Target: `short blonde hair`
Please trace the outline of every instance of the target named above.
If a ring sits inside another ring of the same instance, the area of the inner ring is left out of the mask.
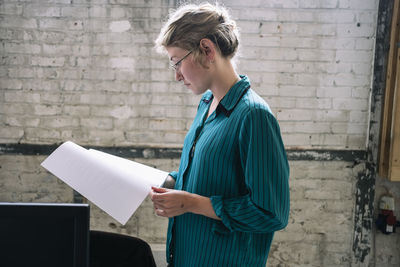
[[[188,4],[180,7],[170,15],[168,20],[163,27],[158,37],[155,42],[157,50],[160,52],[165,51],[165,47],[175,46],[192,52],[196,60],[199,60],[201,52],[199,46],[201,39],[206,38],[210,39],[216,46],[223,57],[229,58],[233,58],[238,49],[239,43],[239,32],[237,27],[235,21],[231,19],[227,10],[218,4],[214,5],[207,3],[197,5]]]

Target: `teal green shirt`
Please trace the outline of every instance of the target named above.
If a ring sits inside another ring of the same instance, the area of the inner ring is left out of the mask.
[[[201,99],[196,116],[184,142],[179,171],[170,173],[176,180],[175,189],[183,190],[211,198],[213,209],[221,221],[188,212],[170,219],[167,240],[167,261],[177,267],[234,266],[265,266],[274,232],[283,228],[287,225],[289,213],[289,167],[278,124],[267,103],[250,88],[250,80],[245,76],[241,76],[241,80],[234,85],[220,102],[215,111],[207,119],[207,115],[213,96],[208,90]]]

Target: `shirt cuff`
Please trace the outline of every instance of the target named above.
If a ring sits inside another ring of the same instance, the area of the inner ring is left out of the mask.
[[[178,172],[177,171],[173,171],[168,174],[169,175],[176,181],[177,180]]]
[[[213,233],[224,234],[228,234],[233,231],[231,227],[229,222],[228,217],[225,213],[223,207],[223,200],[222,196],[213,196],[209,199],[211,199],[211,203],[215,213],[221,220],[222,221],[216,220],[212,228]]]

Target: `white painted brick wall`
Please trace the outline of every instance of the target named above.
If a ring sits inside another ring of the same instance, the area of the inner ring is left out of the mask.
[[[79,118],[86,122],[73,131],[82,133],[74,136],[85,136],[97,127],[97,121],[109,119],[110,134],[116,133],[115,141],[124,137],[123,120],[148,121],[154,116],[161,120],[171,117],[183,118],[183,125],[190,125],[199,98],[192,98],[186,89],[173,82],[174,76],[168,69],[167,58],[156,54],[152,48],[154,39],[168,10],[164,1],[98,1],[89,3],[85,1],[56,1],[16,3],[12,1],[4,1],[0,6],[1,21],[0,32],[3,38],[1,49],[3,57],[1,90],[5,93],[1,97],[2,105],[9,106],[13,103],[26,103],[18,109],[2,109],[2,118],[10,116],[13,120],[23,121],[23,107],[33,110],[33,114],[55,120],[50,116],[61,116],[75,120]],[[362,1],[341,0],[337,1],[307,0],[294,1],[254,1],[247,3],[240,1],[223,1],[231,11],[241,29],[242,41],[241,53],[238,59],[240,73],[248,74],[253,82],[253,88],[266,99],[282,124],[282,130],[287,146],[333,148],[365,148],[368,111],[377,5],[378,0]],[[159,135],[129,133],[130,140],[122,138],[124,144],[141,143],[154,143],[161,145],[170,142],[181,146],[183,134],[173,134],[176,129],[184,131],[187,127],[177,126],[174,121],[166,120],[162,124],[146,123],[147,130],[160,131]],[[60,107],[66,104],[78,110],[88,108],[97,112],[70,113]],[[45,144],[55,141],[39,136],[32,140],[26,138],[33,135],[30,127],[30,135],[24,135],[24,143],[39,140]],[[17,142],[11,135],[1,135],[1,142]],[[59,137],[64,130],[56,125],[47,132],[56,132]],[[50,126],[41,118],[38,131]],[[19,124],[19,131],[26,132],[28,125]],[[99,144],[114,145],[97,137]],[[303,125],[315,125],[307,131],[307,127],[300,127],[298,121]],[[87,142],[88,138],[74,138],[79,142]],[[359,124],[352,126],[356,116]],[[5,119],[1,119],[1,123],[6,128]]]

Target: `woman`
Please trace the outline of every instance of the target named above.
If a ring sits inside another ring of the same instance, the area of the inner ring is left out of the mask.
[[[170,173],[164,188],[152,188],[151,198],[157,215],[170,218],[167,239],[167,261],[172,266],[265,266],[274,232],[283,228],[287,225],[289,211],[289,188],[288,184],[289,168],[278,124],[266,102],[251,89],[248,77],[237,75],[232,60],[238,49],[238,34],[235,22],[230,19],[226,10],[218,5],[203,4],[183,6],[174,12],[162,30],[156,42],[157,47],[166,50],[175,73],[175,77],[196,94],[203,94],[196,116],[184,142],[179,171]]]

